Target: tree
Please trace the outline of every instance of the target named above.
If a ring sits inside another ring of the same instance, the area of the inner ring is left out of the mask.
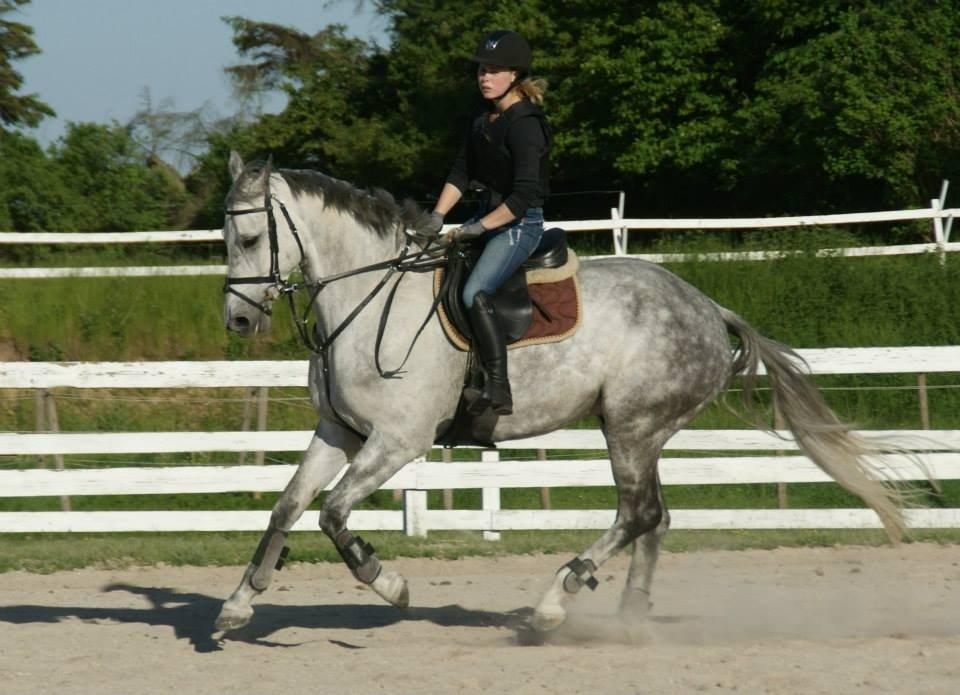
[[[23,95],[17,93],[23,86],[23,78],[13,67],[13,62],[36,54],[40,52],[32,38],[33,32],[32,28],[24,24],[5,19],[4,15],[17,10],[21,6],[27,4],[30,0],[0,0],[0,128],[22,125],[30,127],[36,126],[44,116],[53,116],[55,112],[33,94]]]
[[[149,162],[170,166],[175,171],[188,171],[193,165],[200,153],[205,149],[212,134],[222,129],[222,120],[215,115],[208,104],[193,110],[178,112],[172,99],[164,99],[155,105],[149,88],[144,88],[141,95],[141,107],[126,125],[131,137],[142,149]]]
[[[22,134],[0,130],[0,151],[3,155],[0,159],[0,230],[29,232],[38,231],[78,231],[80,227],[73,213],[87,204],[80,195],[65,185],[57,167],[52,165],[46,154],[36,141]]]
[[[364,186],[378,185],[392,188],[409,177],[422,143],[419,134],[403,119],[392,96],[394,89],[386,78],[387,62],[378,48],[345,36],[343,26],[331,25],[310,36],[292,28],[233,17],[228,19],[235,33],[234,40],[241,55],[252,58],[252,62],[228,68],[228,73],[247,96],[263,89],[281,89],[289,101],[281,114],[265,114],[251,124],[235,122],[233,127],[210,138],[210,148],[188,180],[191,189],[208,198],[207,213],[196,218],[198,225],[218,224],[221,218],[219,207],[229,183],[225,168],[230,149],[242,151],[246,159],[265,158],[270,154],[285,166],[317,168]]]
[[[939,179],[960,172],[960,15],[957,0],[938,3],[771,0],[744,3],[733,0],[659,0],[655,2],[580,0],[552,4],[541,0],[497,0],[486,4],[439,3],[428,0],[381,0],[374,4],[389,24],[390,46],[384,50],[349,38],[336,26],[308,35],[293,29],[232,18],[237,48],[250,61],[231,70],[253,89],[283,89],[289,100],[285,110],[215,139],[206,165],[216,160],[219,197],[223,193],[228,142],[253,157],[273,152],[285,166],[313,166],[363,185],[378,185],[420,198],[438,190],[472,113],[479,107],[469,56],[486,31],[509,26],[526,34],[535,50],[534,73],[548,78],[547,109],[555,130],[553,190],[622,188],[636,215],[709,215],[844,211],[918,205],[939,188]]]
[[[187,201],[182,181],[166,167],[151,166],[144,153],[123,126],[86,123],[70,123],[64,137],[50,149],[50,163],[59,171],[64,186],[77,194],[84,203],[73,211],[76,228],[85,231],[122,231],[160,229],[167,227],[178,218],[179,211]]]
[[[753,3],[744,27],[757,27],[770,41],[761,70],[754,77],[748,97],[735,115],[736,151],[728,154],[732,185],[755,190],[761,195],[775,194],[787,208],[799,210],[812,204],[820,207],[873,208],[880,202],[892,206],[917,206],[939,189],[940,179],[957,173],[960,150],[960,9],[956,2],[924,3],[915,1],[849,3],[836,0],[815,6],[795,1],[769,0]]]

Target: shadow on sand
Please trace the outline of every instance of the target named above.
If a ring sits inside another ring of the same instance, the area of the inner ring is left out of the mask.
[[[115,584],[103,588],[105,592],[122,591],[145,597],[151,604],[151,608],[108,608],[30,605],[0,606],[0,622],[13,624],[52,623],[71,618],[89,622],[109,621],[171,627],[177,639],[185,639],[200,653],[220,651],[226,641],[238,641],[270,647],[289,647],[298,645],[271,641],[268,637],[279,630],[288,628],[364,630],[382,627],[405,621],[428,621],[440,626],[475,627],[502,627],[522,632],[532,611],[527,607],[504,613],[500,612],[467,609],[458,605],[434,607],[413,607],[403,610],[388,605],[346,604],[298,606],[257,603],[255,616],[247,627],[224,634],[214,629],[214,622],[222,604],[222,599],[196,593],[186,593],[167,588],[144,587],[127,584]],[[333,644],[349,649],[364,648],[338,640],[328,640]]]

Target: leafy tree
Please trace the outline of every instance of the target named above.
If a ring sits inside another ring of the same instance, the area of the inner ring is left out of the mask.
[[[36,141],[13,128],[6,129],[1,126],[33,126],[45,115],[53,114],[52,110],[33,96],[17,95],[23,80],[11,67],[12,61],[38,53],[30,27],[2,18],[7,14],[26,4],[27,0],[0,0],[0,171],[0,229],[22,231],[115,231],[164,228],[177,221],[187,199],[180,177],[158,157],[141,147],[130,134],[133,129],[118,125],[70,124],[65,137],[45,152]]]
[[[27,25],[3,18],[8,14],[27,4],[30,0],[0,0],[0,128],[21,125],[33,127],[45,116],[54,115],[54,111],[34,95],[17,94],[23,85],[23,78],[13,67],[13,62],[36,54],[40,51],[32,39],[33,29]]]
[[[235,32],[234,41],[242,55],[252,58],[253,62],[228,68],[228,72],[246,95],[262,89],[281,89],[289,100],[281,115],[265,114],[252,124],[235,123],[233,127],[210,138],[210,149],[190,178],[191,189],[210,199],[196,222],[207,227],[223,219],[218,208],[228,185],[226,166],[229,149],[238,149],[248,158],[264,158],[271,153],[283,166],[317,168],[362,185],[378,185],[392,187],[410,171],[421,143],[419,135],[404,122],[391,95],[394,90],[386,79],[386,60],[376,48],[345,36],[343,26],[331,25],[311,36],[292,28],[237,18],[228,19]]]
[[[735,150],[726,157],[734,185],[777,197],[782,207],[874,207],[878,204],[916,206],[939,189],[940,178],[958,174],[957,156],[960,152],[960,9],[956,2],[922,3],[917,1],[848,3],[837,0],[812,5],[794,0],[766,0],[753,4],[738,33],[746,40],[749,27],[765,38],[762,68],[756,73],[742,107],[735,113]]]
[[[535,73],[548,79],[547,108],[556,133],[553,180],[555,190],[593,189],[597,186],[626,189],[632,214],[765,214],[916,206],[939,188],[939,178],[959,172],[960,122],[960,13],[955,0],[938,3],[769,0],[745,3],[728,0],[660,0],[648,3],[590,0],[549,3],[539,0],[497,0],[486,4],[438,3],[431,0],[381,0],[373,4],[389,24],[390,46],[382,49],[345,36],[341,27],[328,27],[312,35],[284,27],[233,18],[234,40],[246,62],[230,70],[250,89],[281,89],[289,96],[286,110],[217,136],[199,170],[222,201],[226,154],[232,145],[251,158],[272,153],[287,166],[313,166],[363,185],[379,185],[420,198],[438,190],[471,114],[479,106],[469,58],[481,37],[492,28],[512,27],[527,35],[535,49]]]
[[[86,123],[70,123],[64,137],[50,149],[50,162],[59,170],[64,186],[79,195],[84,203],[75,209],[74,218],[77,228],[87,231],[123,231],[165,228],[177,219],[178,211],[187,201],[181,180],[166,166],[153,166],[124,126]]]
[[[77,209],[86,205],[80,194],[64,185],[59,169],[52,165],[46,154],[36,141],[21,133],[0,131],[0,151],[3,155],[0,159],[0,231],[76,231],[80,228],[73,214]]]

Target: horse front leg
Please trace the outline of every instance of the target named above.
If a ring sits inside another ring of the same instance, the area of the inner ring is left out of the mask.
[[[373,547],[347,529],[346,522],[352,508],[375,491],[407,463],[430,449],[430,441],[420,447],[389,440],[375,430],[368,439],[347,472],[328,495],[321,509],[319,519],[321,528],[331,540],[352,573],[357,580],[369,586],[387,602],[399,608],[406,608],[409,602],[409,595],[406,580],[396,572],[383,570]]]
[[[239,585],[224,604],[216,621],[216,629],[231,630],[245,626],[253,616],[252,600],[268,588],[273,573],[282,559],[285,541],[292,527],[315,498],[335,476],[361,444],[356,436],[336,424],[321,422],[296,472],[275,504],[269,524]]]

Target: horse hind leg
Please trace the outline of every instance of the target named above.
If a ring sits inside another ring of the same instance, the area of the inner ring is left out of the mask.
[[[347,462],[348,454],[359,448],[360,442],[350,433],[336,425],[321,423],[295,474],[274,506],[269,524],[238,586],[224,604],[216,620],[216,628],[223,631],[239,629],[249,622],[253,615],[252,600],[268,588],[273,572],[282,565],[285,554],[285,540],[293,526],[309,505]]]
[[[626,582],[620,604],[620,615],[629,618],[633,617],[640,618],[645,617],[652,606],[650,601],[652,582],[662,540],[670,526],[670,514],[663,499],[662,488],[658,478],[657,491],[662,511],[660,523],[654,528],[633,541],[633,551]]]
[[[531,623],[533,630],[543,633],[559,627],[566,620],[566,605],[584,585],[593,590],[597,584],[593,575],[605,562],[636,539],[660,527],[665,513],[659,489],[659,481],[656,466],[662,444],[638,443],[636,437],[621,439],[607,435],[614,477],[619,497],[617,516],[613,525],[589,548],[558,570],[551,584],[535,609]]]

